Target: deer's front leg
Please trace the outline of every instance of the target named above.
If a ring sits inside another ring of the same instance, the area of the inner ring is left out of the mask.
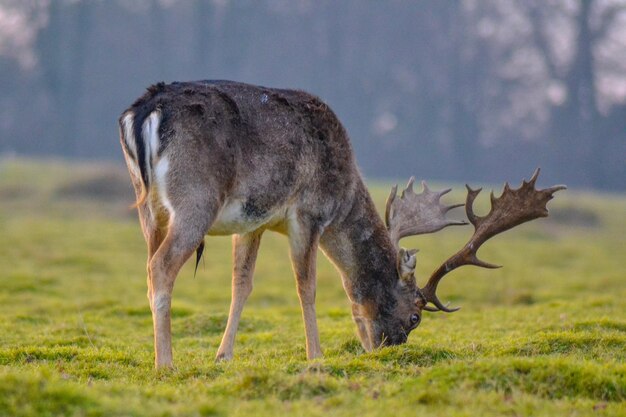
[[[297,220],[293,220],[289,227],[290,254],[296,279],[298,293],[302,310],[305,329],[307,359],[312,359],[323,356],[322,355],[316,318],[315,300],[316,292],[316,257],[318,244],[320,235],[319,231],[314,228],[308,227]]]
[[[233,235],[233,263],[232,286],[232,296],[228,320],[226,328],[216,356],[217,361],[232,359],[236,333],[244,305],[252,290],[254,269],[262,232],[252,232],[244,235]]]

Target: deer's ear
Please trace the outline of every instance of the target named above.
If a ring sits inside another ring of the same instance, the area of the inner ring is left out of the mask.
[[[398,264],[397,268],[400,279],[404,282],[415,282],[414,275],[416,264],[416,253],[419,251],[416,249],[407,250],[403,248],[400,248],[398,254]]]

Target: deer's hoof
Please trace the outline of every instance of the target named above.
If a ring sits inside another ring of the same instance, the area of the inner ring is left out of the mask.
[[[232,360],[233,356],[233,354],[231,353],[222,352],[218,352],[215,359],[216,362],[226,362]]]

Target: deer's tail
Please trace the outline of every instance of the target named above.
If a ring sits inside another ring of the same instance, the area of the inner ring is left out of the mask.
[[[144,115],[136,114],[132,111],[128,111],[123,114],[119,120],[120,130],[120,138],[127,164],[129,170],[134,177],[140,180],[141,186],[141,191],[137,194],[137,199],[133,207],[137,207],[145,202],[148,196],[150,188],[153,168],[157,157],[160,143],[159,132],[159,128],[161,120],[161,114],[160,110],[156,109]]]

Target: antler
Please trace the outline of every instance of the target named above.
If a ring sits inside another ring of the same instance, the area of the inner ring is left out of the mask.
[[[449,220],[445,216],[447,212],[464,204],[457,204],[448,206],[441,204],[440,200],[442,196],[448,193],[450,189],[434,192],[429,189],[425,182],[422,182],[423,191],[417,195],[413,190],[414,177],[411,177],[406,187],[399,198],[397,198],[397,186],[393,187],[387,201],[386,206],[385,220],[392,241],[397,249],[399,245],[399,240],[407,236],[436,232],[447,226],[454,225],[467,225],[466,221]]]
[[[500,267],[477,259],[476,253],[480,246],[487,240],[496,235],[523,223],[541,217],[548,217],[548,212],[546,205],[556,191],[566,189],[565,185],[558,185],[542,190],[535,189],[535,184],[540,171],[539,167],[528,182],[524,181],[520,188],[512,190],[506,182],[502,195],[497,198],[491,192],[491,210],[486,216],[482,217],[475,215],[473,209],[473,202],[482,189],[473,190],[466,185],[468,192],[465,206],[468,219],[474,225],[475,231],[473,235],[465,246],[434,271],[426,285],[421,291],[425,299],[433,304],[440,310],[446,312],[455,312],[458,308],[450,309],[443,305],[436,296],[436,291],[439,281],[449,272],[463,265],[474,265],[487,268],[498,268]]]

